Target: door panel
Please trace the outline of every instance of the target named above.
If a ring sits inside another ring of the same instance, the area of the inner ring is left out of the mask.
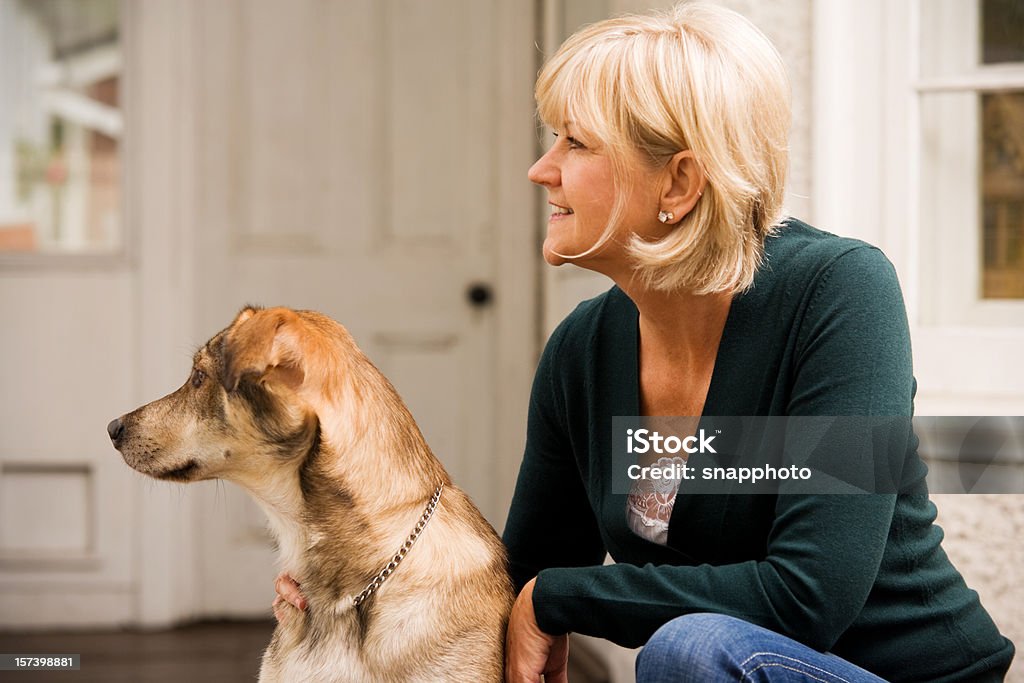
[[[246,303],[318,309],[340,320],[404,396],[429,443],[454,478],[497,523],[512,482],[495,476],[496,458],[509,449],[495,449],[495,404],[504,391],[494,384],[499,316],[494,308],[471,308],[464,292],[471,281],[494,282],[500,278],[494,209],[503,199],[499,171],[499,52],[510,38],[499,31],[499,3],[452,0],[442,3],[235,0],[199,4],[197,151],[202,176],[197,211],[197,330],[212,336]],[[219,615],[265,612],[272,596],[273,558],[258,509],[233,485],[203,491],[201,581],[204,608]],[[531,253],[502,254],[506,267],[519,268],[523,294],[532,297]],[[519,128],[527,160],[532,128],[526,107]],[[531,24],[522,22],[521,50],[532,46]],[[523,307],[517,324],[526,330],[534,323]],[[530,207],[524,202],[522,231],[529,232]],[[526,93],[530,71],[522,70],[521,85]],[[530,359],[532,347],[514,351]]]
[[[20,628],[117,622],[130,618],[133,529],[124,510],[132,503],[132,478],[111,449],[103,426],[131,401],[135,338],[131,302],[131,274],[125,269],[87,275],[44,267],[32,271],[0,269],[0,308],[5,326],[0,338],[0,385],[3,397],[0,413],[0,603],[0,627]]]

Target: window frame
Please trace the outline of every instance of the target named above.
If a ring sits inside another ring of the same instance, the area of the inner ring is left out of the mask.
[[[118,0],[119,40],[122,57],[122,69],[120,79],[120,107],[124,124],[122,135],[118,142],[120,158],[120,234],[117,246],[91,251],[69,251],[53,250],[0,252],[0,272],[33,272],[46,271],[69,272],[94,271],[115,272],[133,268],[137,261],[137,234],[129,228],[132,223],[132,205],[130,199],[132,188],[131,175],[128,170],[132,161],[131,130],[132,66],[134,50],[131,41],[133,14],[129,3],[124,0]]]

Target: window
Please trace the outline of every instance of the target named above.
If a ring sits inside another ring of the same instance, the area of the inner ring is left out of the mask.
[[[0,215],[0,253],[20,252],[105,253],[121,248],[121,184],[120,180],[122,117],[119,107],[122,64],[120,45],[120,7],[117,0],[0,0]]]
[[[1019,287],[1023,265],[1021,258],[1021,99],[1024,94],[1021,1],[965,0],[859,0],[855,2],[822,2],[814,4],[814,218],[823,228],[863,239],[881,247],[896,267],[907,304],[918,390],[915,406],[919,415],[1020,415],[1024,409],[1024,364],[1019,361],[1024,343],[1024,296]]]
[[[1003,326],[1020,324],[1024,303],[1024,5],[1017,0],[921,0],[918,5],[920,43],[918,93],[920,140],[920,207],[922,298],[922,323],[943,326],[972,325]]]

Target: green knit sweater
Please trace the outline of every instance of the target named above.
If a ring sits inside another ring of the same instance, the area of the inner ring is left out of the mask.
[[[504,537],[517,588],[537,576],[533,599],[539,626],[547,633],[580,632],[631,647],[641,646],[662,624],[683,613],[712,612],[735,616],[786,635],[821,651],[830,651],[890,681],[999,681],[1013,656],[1014,646],[1004,638],[941,548],[942,530],[933,524],[937,510],[928,499],[922,468],[906,477],[898,495],[691,495],[681,487],[669,526],[667,546],[656,545],[630,532],[626,522],[626,495],[612,492],[610,464],[612,417],[638,415],[638,310],[621,290],[616,288],[580,305],[551,335],[537,370],[531,398],[526,449]],[[766,258],[751,289],[734,299],[725,326],[704,409],[705,416],[911,415],[915,388],[906,315],[895,270],[880,251],[862,242],[837,237],[791,219],[766,245]],[[607,551],[617,564],[601,566]]]

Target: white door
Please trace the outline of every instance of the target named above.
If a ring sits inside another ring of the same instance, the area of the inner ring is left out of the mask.
[[[269,615],[274,561],[261,512],[231,484],[201,483],[185,487],[153,482],[127,470],[102,432],[107,419],[176,388],[186,377],[192,350],[228,323],[246,302],[319,309],[341,320],[404,396],[434,451],[497,527],[503,524],[524,442],[526,403],[537,347],[535,196],[525,176],[536,146],[531,89],[536,67],[533,3],[487,1],[153,0],[124,4],[126,146],[124,152],[125,252],[98,258],[0,258],[0,299],[5,325],[0,343],[0,601],[0,625],[7,627],[139,623],[156,626],[202,615]],[[476,283],[488,286],[494,297],[482,308],[468,303],[466,290]]]
[[[496,1],[290,2],[235,0],[197,5],[195,50],[197,169],[195,267],[197,333],[213,335],[246,303],[318,309],[341,321],[404,397],[436,455],[495,524],[502,524],[522,441],[522,416],[534,351],[530,188],[524,174],[529,163],[533,130],[529,99],[532,64],[532,16],[526,3],[514,9]],[[275,570],[262,513],[238,488],[209,489],[201,504],[200,585],[202,608],[216,614],[267,613]],[[521,370],[510,388],[496,376],[502,356]],[[513,439],[502,444],[495,438],[500,420],[510,420]],[[478,303],[469,301],[475,285]]]

